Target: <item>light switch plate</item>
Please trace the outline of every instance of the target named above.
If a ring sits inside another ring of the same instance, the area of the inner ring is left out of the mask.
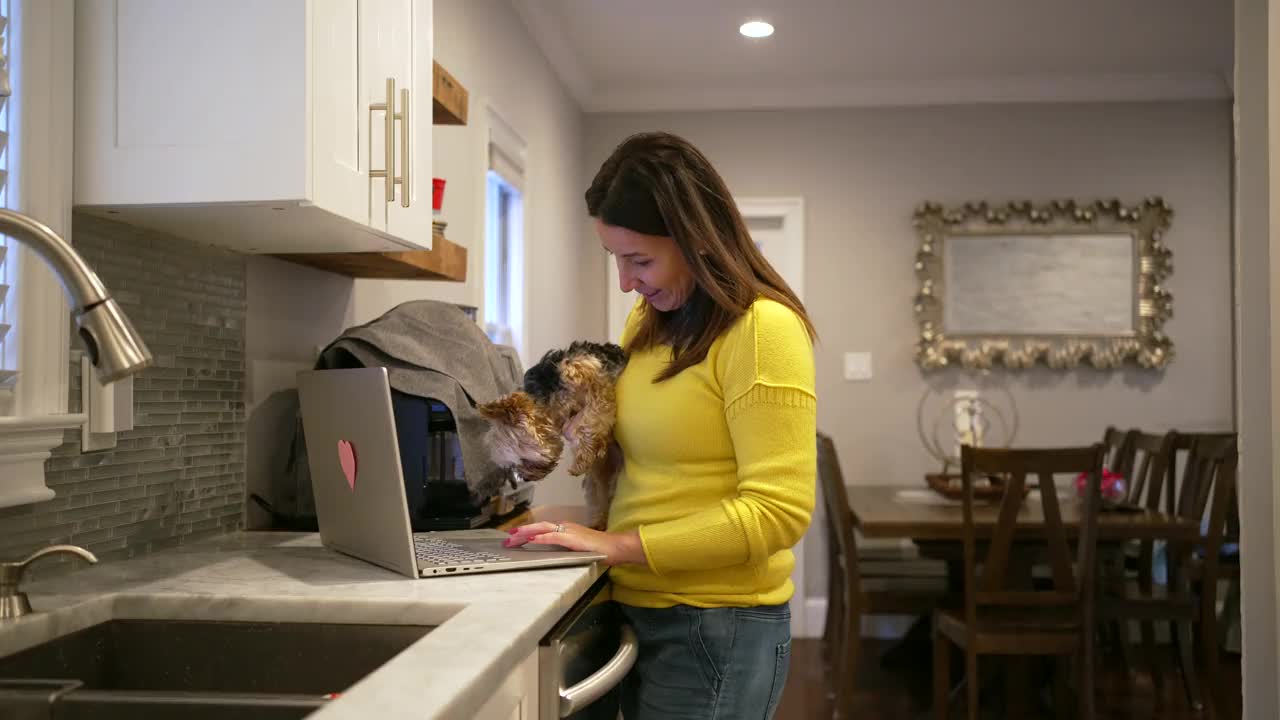
[[[870,352],[847,352],[844,356],[844,378],[848,381],[865,381],[872,379],[872,358]]]
[[[86,354],[81,357],[81,371],[82,411],[87,417],[81,428],[81,451],[86,453],[116,448],[118,444],[117,432],[134,429],[133,394],[133,376],[105,384],[99,380],[96,369],[92,366]]]

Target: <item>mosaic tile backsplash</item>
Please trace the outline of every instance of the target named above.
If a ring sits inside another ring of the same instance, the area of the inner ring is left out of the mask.
[[[79,430],[69,431],[46,465],[47,483],[57,494],[52,501],[0,510],[0,559],[15,558],[46,544],[70,542],[88,548],[103,561],[131,557],[170,547],[196,537],[235,530],[242,525],[245,476],[245,368],[246,268],[244,256],[130,226],[78,214],[73,221],[72,242],[98,274],[141,333],[155,356],[156,364],[134,377],[135,429],[120,433],[116,449],[81,454]],[[73,340],[70,411],[80,411],[80,346]],[[71,568],[70,562],[50,558],[37,565],[39,574],[50,574]]]

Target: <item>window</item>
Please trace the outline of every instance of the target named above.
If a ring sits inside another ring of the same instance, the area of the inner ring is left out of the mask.
[[[2,130],[8,132],[2,158],[7,175],[2,205],[39,220],[66,239],[71,237],[74,58],[74,3],[69,0],[0,0],[9,12],[3,35],[11,93],[4,103]],[[38,418],[43,427],[56,421],[50,416],[62,416],[71,427],[77,418],[68,414],[68,369],[70,364],[69,311],[63,287],[47,264],[30,249],[9,239],[2,266],[4,282],[11,285],[1,306],[4,322],[13,326],[4,341],[0,367],[18,371],[10,392],[0,393],[6,398],[0,414],[26,419]]]
[[[523,198],[521,192],[508,182],[497,172],[490,170],[487,177],[485,271],[485,329],[491,340],[500,344],[516,346],[515,320],[521,315],[521,309],[517,299],[520,295],[519,274],[515,272],[516,258],[513,249],[522,244],[523,217]]]
[[[514,347],[524,364],[528,366],[525,306],[525,237],[524,204],[525,144],[518,134],[490,108],[487,117],[489,125],[487,154],[489,167],[486,180],[484,301],[483,320],[486,333],[493,342]]]
[[[64,238],[71,229],[74,60],[74,0],[0,0],[5,19],[1,33],[12,95],[0,107],[0,129],[5,133],[0,155],[5,181],[0,204],[41,221]],[[64,292],[55,275],[39,257],[19,243],[8,241],[0,268],[0,282],[11,285],[0,304],[0,321],[13,326],[0,345],[0,368],[18,371],[15,381],[0,393],[0,507],[47,500],[55,494],[44,485],[44,463],[51,449],[63,443],[64,429],[83,425],[85,415],[68,413],[70,350],[68,311]]]
[[[18,210],[16,192],[10,192],[15,179],[9,171],[18,147],[17,129],[11,121],[19,95],[16,80],[11,75],[11,64],[8,59],[12,49],[15,29],[11,21],[10,0],[0,0],[0,85],[9,96],[0,98],[0,207]],[[10,332],[16,319],[10,292],[17,283],[16,263],[10,257],[12,242],[7,238],[0,235],[0,412],[11,415],[13,400],[12,390],[19,364],[17,343],[9,341]]]

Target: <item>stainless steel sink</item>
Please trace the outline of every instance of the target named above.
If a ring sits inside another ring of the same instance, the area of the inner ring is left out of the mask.
[[[8,720],[164,720],[178,718],[185,720],[224,720],[230,718],[246,718],[250,720],[291,720],[304,717],[328,701],[305,695],[249,694],[243,693],[201,693],[85,690],[77,681],[0,680],[0,716]]]
[[[322,623],[294,623],[116,619],[58,638],[0,660],[0,717],[25,717],[32,704],[46,708],[40,718],[167,718],[179,716],[184,720],[235,718],[283,719],[304,717],[426,635],[431,626]]]

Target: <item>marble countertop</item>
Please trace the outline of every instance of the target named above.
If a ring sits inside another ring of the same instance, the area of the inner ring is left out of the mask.
[[[311,717],[319,720],[342,718],[470,718],[500,683],[605,570],[601,565],[439,577],[416,580],[321,547],[317,534],[241,531],[123,562],[103,564],[25,586],[36,613],[0,626],[0,657],[112,618],[338,622],[423,624],[439,626]]]

